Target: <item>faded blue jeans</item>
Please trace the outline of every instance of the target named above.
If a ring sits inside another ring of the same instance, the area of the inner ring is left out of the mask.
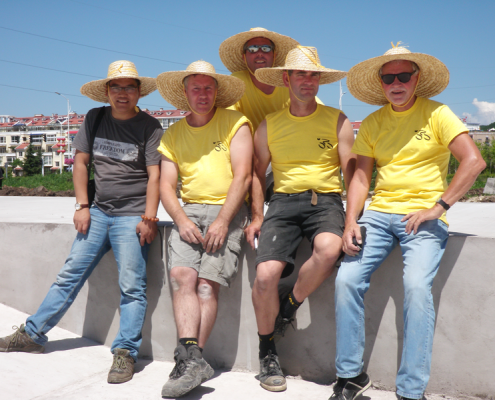
[[[446,224],[439,220],[426,221],[420,225],[417,234],[406,234],[405,230],[406,222],[400,222],[404,215],[392,214],[373,211],[366,211],[358,223],[367,227],[367,234],[363,249],[356,257],[346,255],[339,269],[336,281],[335,301],[336,306],[337,342],[336,361],[337,377],[350,378],[358,376],[363,371],[363,355],[365,344],[364,296],[369,288],[371,276],[398,243],[401,247],[404,263],[403,283],[404,287],[404,336],[401,363],[396,380],[397,394],[411,399],[421,399],[429,381],[435,316],[431,287],[445,249],[448,237],[448,229]]]
[[[48,341],[46,335],[60,320],[71,305],[82,287],[103,256],[112,248],[118,267],[121,296],[120,303],[120,329],[112,345],[111,352],[116,348],[128,349],[135,362],[142,339],[141,332],[144,321],[147,306],[146,291],[146,267],[149,245],[141,246],[136,231],[136,227],[142,218],[138,216],[109,216],[94,206],[90,209],[91,217],[90,226],[86,234],[78,233],[66,262],[36,313],[27,319],[25,330],[36,343],[43,345]]]

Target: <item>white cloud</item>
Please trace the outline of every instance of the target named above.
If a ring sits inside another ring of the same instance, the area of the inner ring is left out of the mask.
[[[464,117],[467,117],[467,121],[470,122],[478,123],[482,125],[486,125],[490,124],[495,121],[495,103],[492,103],[484,101],[479,101],[475,98],[472,104],[476,106],[478,110],[476,114],[464,113],[463,114]]]

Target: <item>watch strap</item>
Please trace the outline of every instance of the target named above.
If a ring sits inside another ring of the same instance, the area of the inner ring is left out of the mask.
[[[441,198],[440,197],[437,201],[437,203],[441,205],[446,211],[449,210],[450,206]]]

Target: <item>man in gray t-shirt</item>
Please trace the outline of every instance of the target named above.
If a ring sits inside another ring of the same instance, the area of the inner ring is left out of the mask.
[[[141,333],[147,305],[146,294],[146,266],[149,246],[157,234],[156,215],[159,202],[159,169],[160,155],[156,149],[163,133],[158,121],[137,108],[138,99],[156,90],[155,78],[139,77],[134,64],[128,61],[118,61],[109,65],[108,78],[84,84],[80,92],[96,101],[109,102],[111,106],[90,110],[74,142],[76,152],[73,173],[73,178],[76,197],[74,224],[78,233],[66,262],[37,312],[31,316],[11,335],[0,339],[0,352],[17,351],[35,353],[42,353],[47,340],[46,333],[57,324],[71,305],[84,283],[105,253],[113,249],[119,272],[119,283],[121,291],[120,314],[120,329],[112,345],[113,363],[108,376],[108,383],[122,383],[132,379],[138,352],[142,340]],[[88,173],[87,166],[90,161],[91,131],[95,137],[93,148],[95,171],[96,195],[93,205],[88,203]]]

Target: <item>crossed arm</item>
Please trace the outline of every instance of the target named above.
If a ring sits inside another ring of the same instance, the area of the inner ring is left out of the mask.
[[[246,124],[240,127],[231,141],[230,146],[231,163],[233,174],[233,180],[228,190],[226,199],[216,219],[210,226],[207,233],[203,238],[198,228],[185,214],[176,196],[177,179],[179,170],[178,165],[163,155],[162,160],[160,186],[160,197],[165,209],[177,226],[182,239],[190,243],[202,244],[204,249],[208,252],[215,252],[222,247],[228,232],[228,228],[230,223],[239,210],[244,200],[252,179],[252,157],[253,147],[250,127]]]

